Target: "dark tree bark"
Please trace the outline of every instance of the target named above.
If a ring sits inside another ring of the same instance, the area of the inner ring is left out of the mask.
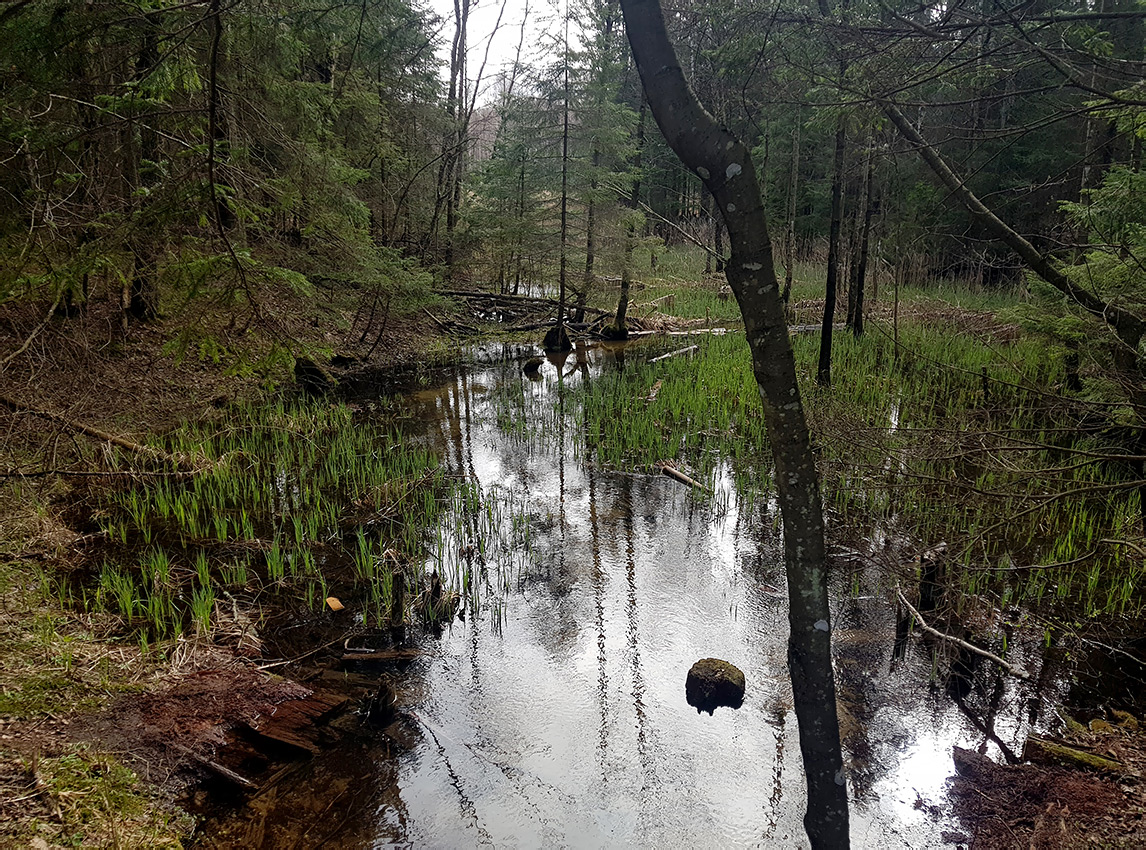
[[[445,254],[448,264],[452,262],[451,247],[453,228],[456,224],[456,199],[455,184],[458,177],[458,158],[460,154],[460,141],[463,136],[462,119],[465,108],[465,54],[470,4],[469,0],[454,0],[455,29],[451,46],[450,65],[450,75],[446,105],[450,126],[443,137],[442,148],[437,178],[435,205],[427,236],[431,239],[437,234],[440,220],[444,211],[446,217]]]
[[[788,658],[808,792],[805,827],[813,848],[841,848],[849,845],[847,789],[840,748],[830,638],[831,632],[821,498],[807,424],[803,412],[758,181],[748,147],[714,122],[689,88],[668,38],[658,0],[621,0],[627,32],[649,103],[666,140],[687,167],[697,173],[712,193],[728,227],[732,253],[725,272],[742,312],[774,459],[779,502],[783,517],[790,625]]]
[[[133,267],[127,309],[128,314],[136,321],[147,322],[158,318],[158,287],[156,279],[155,241],[159,236],[143,226],[146,203],[138,189],[150,188],[155,183],[155,164],[158,148],[157,134],[149,122],[155,119],[144,119],[126,125],[124,131],[127,137],[125,152],[130,162],[125,164],[124,176],[132,184],[135,212],[134,232],[130,238],[133,256]],[[135,80],[137,84],[149,75],[158,61],[158,23],[154,13],[143,17],[143,40],[141,49],[136,59]],[[139,108],[133,104],[133,112]]]
[[[842,222],[842,197],[846,135],[841,122],[835,136],[835,148],[831,196],[831,214],[825,298],[817,375],[817,382],[823,386],[831,386],[831,364],[832,338],[840,262],[840,253]]]
[[[565,329],[567,281],[568,209],[568,180],[570,117],[570,95],[568,33],[568,16],[565,23],[562,154],[561,167],[560,232],[559,275],[559,292],[556,326],[544,335],[543,346],[545,350],[565,352],[573,349]]]
[[[849,282],[848,325],[857,339],[864,334],[864,295],[869,254],[870,233],[875,206],[873,201],[874,185],[874,168],[875,142],[873,137],[869,142],[862,194],[862,215],[858,238],[858,260],[853,263]]]
[[[709,225],[706,229],[711,233],[713,246],[715,246],[716,240],[716,232],[717,228],[716,221],[718,217],[714,208],[714,202],[710,193],[705,190],[702,193],[702,212]],[[705,251],[705,264],[704,273],[706,276],[711,274],[713,270],[713,265],[712,260],[715,253],[715,248],[711,251]]]
[[[601,154],[599,146],[594,142],[591,160],[592,175],[587,205],[586,222],[586,262],[582,289],[579,291],[573,321],[578,322],[584,321],[587,298],[595,283],[596,238],[595,223],[597,182],[596,177],[597,171],[600,165]]]

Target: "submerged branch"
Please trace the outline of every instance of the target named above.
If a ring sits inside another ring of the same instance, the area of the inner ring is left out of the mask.
[[[923,632],[939,640],[950,643],[989,660],[996,664],[1004,670],[1020,679],[1027,680],[1031,678],[1030,674],[1004,660],[1000,657],[969,642],[940,631],[928,625],[922,616],[907,600],[902,591],[897,586],[896,591],[898,599],[908,610]]]
[[[658,465],[663,474],[680,482],[691,486],[704,492],[710,492],[708,487],[668,464],[666,463]]]

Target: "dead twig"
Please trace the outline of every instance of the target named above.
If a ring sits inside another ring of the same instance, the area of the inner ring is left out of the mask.
[[[681,349],[658,356],[649,360],[649,363],[653,363],[698,350],[699,346],[697,345],[693,345]]]
[[[896,592],[899,600],[907,609],[916,621],[923,632],[939,640],[950,643],[989,660],[996,664],[1005,671],[1018,678],[1025,680],[1032,678],[1029,673],[1009,663],[1000,657],[969,642],[942,632],[928,625],[922,616],[907,600],[901,589],[897,587]]]

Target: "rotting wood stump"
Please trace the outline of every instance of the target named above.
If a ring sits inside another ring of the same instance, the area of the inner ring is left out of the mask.
[[[330,693],[316,692],[307,697],[285,701],[276,705],[273,713],[260,716],[245,724],[251,731],[262,738],[316,755],[320,749],[319,743],[320,725],[327,718],[344,707],[349,700],[346,696]]]

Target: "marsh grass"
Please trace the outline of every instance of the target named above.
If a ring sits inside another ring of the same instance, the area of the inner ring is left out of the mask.
[[[249,593],[301,599],[319,609],[334,585],[349,597],[366,601],[378,622],[390,622],[392,572],[407,568],[421,556],[427,529],[433,527],[449,485],[431,453],[403,440],[395,430],[368,416],[358,416],[346,405],[282,402],[241,410],[223,424],[189,424],[167,436],[163,449],[174,455],[199,458],[200,471],[192,476],[155,477],[133,487],[103,494],[96,511],[109,546],[99,567],[93,593],[84,595],[96,607],[113,612],[143,632],[144,642],[172,638],[192,629],[203,635],[210,632],[217,601],[226,593]]]
[[[813,380],[820,337],[812,333],[793,336],[798,373],[818,455],[829,522],[836,532],[866,535],[881,527],[918,550],[946,541],[950,558],[948,581],[966,596],[990,592],[1002,600],[1055,603],[1083,616],[1141,614],[1141,560],[1132,547],[1115,542],[1140,537],[1139,471],[1114,457],[1120,448],[1081,403],[1063,395],[1062,352],[1047,342],[961,312],[928,307],[900,325],[897,351],[886,323],[875,322],[861,341],[841,334],[834,348],[832,388],[818,387]],[[563,405],[538,406],[527,393],[504,410],[506,422],[520,440],[550,440],[563,429],[574,435],[579,455],[608,468],[649,470],[660,461],[673,462],[704,483],[715,486],[725,467],[732,470],[741,507],[748,510],[771,493],[770,463],[759,398],[743,336],[730,334],[700,339],[698,353],[653,363],[631,356],[622,372],[606,373],[563,389]]]

